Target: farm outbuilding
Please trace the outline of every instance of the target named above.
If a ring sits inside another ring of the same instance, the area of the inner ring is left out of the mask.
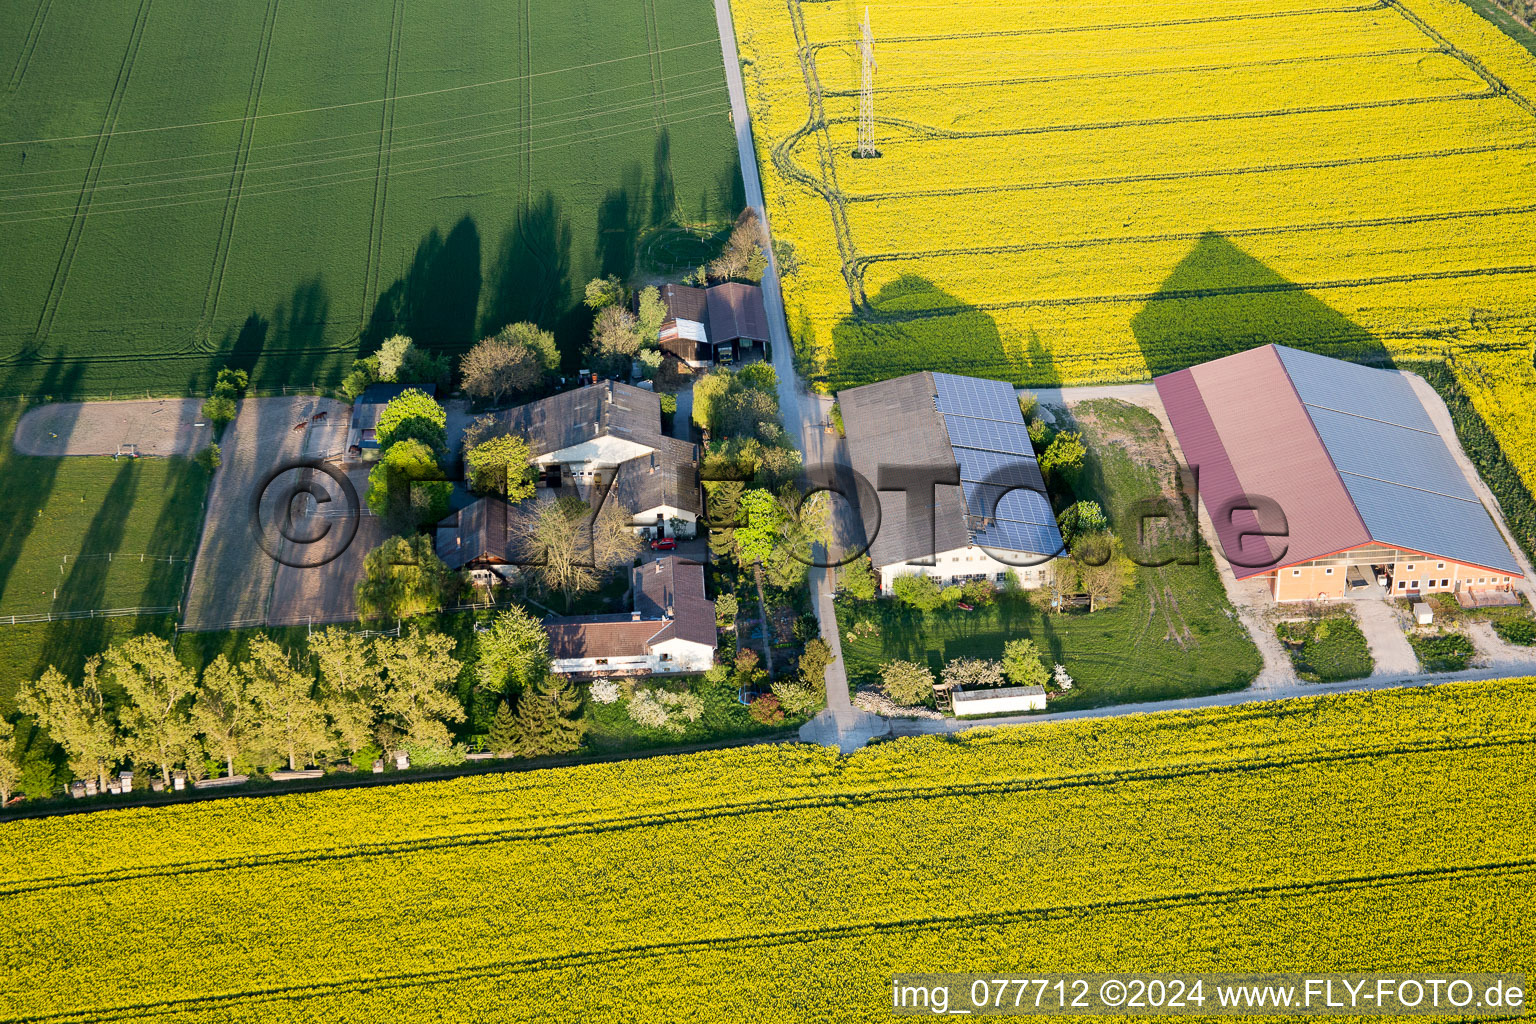
[[[661,288],[661,295],[669,316],[658,333],[661,348],[692,366],[701,367],[714,362],[730,362],[738,358],[743,347],[766,344],[769,340],[767,315],[760,286],[737,282],[728,282],[704,288],[669,283]]]
[[[951,692],[955,717],[1020,713],[1045,709],[1047,702],[1045,690],[1039,685],[1002,687],[967,690],[956,689]]]
[[[1436,592],[1477,594],[1510,591],[1522,574],[1510,548],[1406,377],[1398,372],[1364,366],[1271,344],[1157,378],[1155,383],[1187,463],[1198,472],[1199,490],[1223,551],[1237,579],[1265,578],[1276,601],[1343,598],[1354,580],[1401,598]]]

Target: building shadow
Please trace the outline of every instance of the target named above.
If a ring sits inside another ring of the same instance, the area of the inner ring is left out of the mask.
[[[836,325],[832,332],[835,361],[846,377],[852,369],[859,383],[889,378],[942,365],[947,372],[1020,382],[1021,363],[1009,355],[994,319],[984,311],[964,303],[921,276],[908,273],[885,285],[870,301],[873,317],[857,311]],[[1048,354],[1042,345],[1039,357],[1048,364]]]
[[[1204,234],[1130,322],[1150,375],[1157,376],[1239,352],[1273,343],[1370,365],[1390,367],[1394,364],[1381,340],[1245,251],[1218,232]]]

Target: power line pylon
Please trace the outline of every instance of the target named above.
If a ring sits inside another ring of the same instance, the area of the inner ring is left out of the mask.
[[[855,156],[861,158],[873,158],[881,155],[874,145],[874,109],[873,80],[877,65],[874,54],[868,7],[866,6],[860,45],[862,63],[858,137]]]

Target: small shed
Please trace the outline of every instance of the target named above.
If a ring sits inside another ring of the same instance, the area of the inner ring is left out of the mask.
[[[966,690],[956,689],[951,692],[955,717],[1007,714],[1046,709],[1046,696],[1044,688],[1038,685],[1026,686],[1001,687]]]
[[[674,356],[691,367],[702,369],[713,361],[713,352],[705,325],[701,322],[679,318],[666,320],[659,329],[658,341],[661,351]]]
[[[1430,605],[1426,602],[1421,601],[1412,603],[1412,610],[1415,622],[1419,625],[1429,625],[1433,623],[1434,619],[1434,614]]]

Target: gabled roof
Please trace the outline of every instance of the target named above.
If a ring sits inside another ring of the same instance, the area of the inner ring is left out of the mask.
[[[929,557],[974,543],[992,551],[1034,555],[1056,555],[1063,545],[1013,387],[1003,382],[937,373],[922,372],[841,392],[838,397],[854,469],[878,489],[882,486],[881,472],[907,467],[950,468],[960,484],[935,486],[932,530],[919,517],[908,517],[907,494],[896,490],[881,493],[881,524],[869,550],[876,567]]]
[[[501,497],[483,497],[447,517],[438,524],[435,542],[436,555],[451,569],[459,569],[471,562],[483,559],[499,563],[515,563],[515,545],[511,529],[511,504]]]
[[[697,463],[697,445],[666,437],[662,449],[648,457],[633,459],[619,465],[615,475],[613,496],[634,515],[663,506],[671,506],[697,515],[703,515],[702,493],[699,485]]]
[[[553,659],[568,659],[631,657],[649,654],[654,646],[676,638],[715,648],[717,644],[714,604],[705,597],[703,565],[671,556],[633,568],[631,581],[636,613],[554,618],[546,621]]]
[[[708,319],[707,289],[685,285],[668,283],[662,286],[660,292],[661,297],[667,309],[669,318],[688,320],[703,323]]]
[[[597,436],[611,435],[655,448],[662,447],[660,398],[656,393],[613,381],[603,381],[493,414],[496,419],[495,433],[511,433],[527,438],[534,458],[590,441]]]
[[[743,283],[730,282],[711,286],[707,294],[709,338],[716,343],[743,338],[759,342],[769,342],[767,315],[760,287]]]
[[[1270,344],[1158,378],[1155,383],[1188,464],[1198,469],[1200,493],[1237,577],[1245,578],[1374,543],[1517,575],[1518,564],[1407,379],[1397,372],[1363,366]],[[1253,496],[1271,499],[1273,511],[1246,509]]]

